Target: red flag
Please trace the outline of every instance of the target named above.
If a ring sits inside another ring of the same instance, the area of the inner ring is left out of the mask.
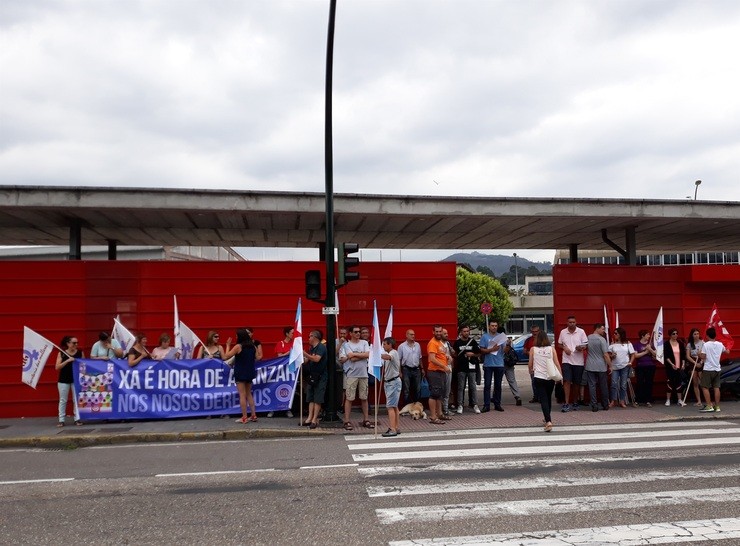
[[[735,342],[724,325],[719,315],[717,307],[715,302],[706,326],[707,329],[711,327],[715,328],[716,332],[716,341],[720,341],[728,350],[732,350]]]

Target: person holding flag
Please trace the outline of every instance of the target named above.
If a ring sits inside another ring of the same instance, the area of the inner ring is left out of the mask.
[[[58,427],[65,427],[67,401],[71,392],[74,411],[74,419],[77,426],[82,425],[75,395],[72,386],[74,382],[73,377],[73,368],[72,364],[76,358],[84,358],[84,353],[78,349],[78,339],[74,336],[63,336],[60,346],[65,349],[59,351],[56,361],[55,368],[59,373],[58,378],[59,405],[58,410]]]
[[[386,399],[386,404],[389,420],[389,427],[387,431],[381,435],[384,437],[394,437],[400,434],[399,423],[399,401],[402,388],[402,382],[400,376],[400,361],[398,353],[395,349],[396,341],[389,336],[384,338],[382,344],[384,352],[380,357],[384,362],[384,387]]]
[[[147,340],[146,334],[140,332],[135,337],[135,342],[129,351],[127,357],[129,366],[134,367],[140,363],[145,358],[151,359],[152,357],[149,351],[145,347]]]
[[[645,329],[638,331],[639,340],[633,344],[635,352],[636,374],[636,388],[635,397],[637,403],[652,407],[652,394],[654,377],[656,369],[655,350],[651,347],[650,342],[651,332]]]

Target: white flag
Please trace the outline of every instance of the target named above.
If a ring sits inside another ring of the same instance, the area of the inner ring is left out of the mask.
[[[130,349],[135,343],[135,336],[120,322],[118,318],[115,317],[113,331],[111,337],[119,342],[123,351],[123,354],[126,355]]]
[[[389,314],[388,322],[385,331],[384,338],[392,337],[393,321],[393,307],[391,306]]]
[[[54,344],[31,329],[24,326],[24,333],[22,375],[22,381],[35,389],[45,365],[52,351]]]
[[[656,353],[655,358],[662,364],[664,364],[664,344],[663,321],[663,309],[661,306],[653,328],[652,337],[652,343]]]
[[[173,295],[174,303],[174,335],[175,341],[174,345],[176,352],[180,352],[182,355],[182,339],[180,331],[180,325],[178,308],[177,303],[176,295]]]
[[[289,354],[289,360],[288,369],[293,372],[296,372],[303,363],[303,352],[302,329],[302,311],[301,300],[299,297],[298,302],[294,325],[293,345]]]
[[[181,339],[180,358],[186,360],[194,358],[195,350],[199,344],[203,345],[201,341],[198,337],[190,328],[181,321],[179,321],[179,331]]]
[[[377,380],[381,379],[382,362],[381,355],[382,348],[381,344],[378,319],[377,314],[377,306],[374,300],[373,324],[372,331],[372,342],[370,349],[368,364],[368,373],[374,376]]]

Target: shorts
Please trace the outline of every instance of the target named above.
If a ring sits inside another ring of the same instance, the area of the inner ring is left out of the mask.
[[[700,383],[701,387],[709,389],[710,388],[720,388],[720,371],[708,371],[704,370],[701,375]]]
[[[568,363],[562,363],[562,369],[563,381],[578,385],[582,384],[583,376],[584,366],[575,365]]]
[[[368,377],[346,377],[346,388],[345,390],[346,400],[351,402],[355,400],[357,394],[359,391],[359,400],[367,400],[368,396]]]
[[[445,372],[435,371],[427,371],[427,377],[430,393],[430,398],[434,400],[440,400],[445,396],[447,375]]]
[[[326,389],[328,381],[328,377],[325,375],[321,377],[321,378],[317,384],[312,385],[308,385],[307,390],[306,397],[306,402],[311,403],[323,404],[325,400]]]
[[[402,382],[400,377],[384,383],[384,387],[386,399],[386,408],[397,408],[399,403],[400,395],[402,388]]]

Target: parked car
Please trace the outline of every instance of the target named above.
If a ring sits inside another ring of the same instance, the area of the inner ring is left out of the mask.
[[[512,342],[512,347],[516,353],[518,358],[518,362],[524,362],[528,361],[528,356],[524,354],[524,345],[526,341],[530,338],[532,334],[526,333],[515,338]],[[548,332],[548,336],[552,344],[554,344],[554,334]]]
[[[740,397],[740,360],[734,359],[722,363],[722,366],[720,374],[720,387],[723,392],[722,396],[723,398],[729,394],[736,398]]]

